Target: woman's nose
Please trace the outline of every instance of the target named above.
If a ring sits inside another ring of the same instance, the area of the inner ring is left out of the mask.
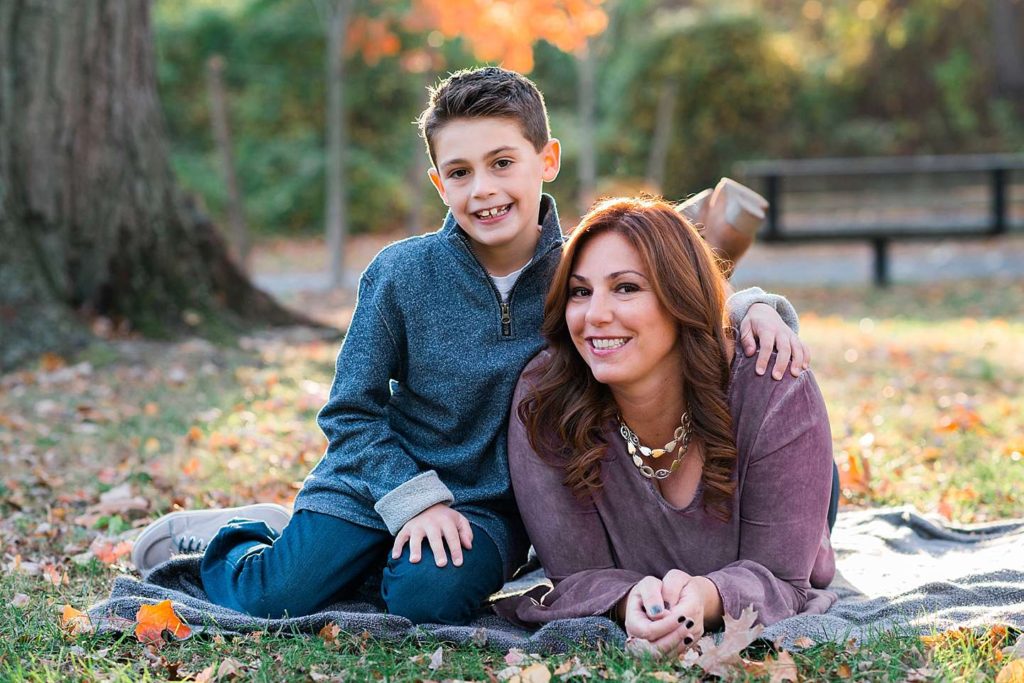
[[[588,308],[586,314],[586,322],[596,325],[608,323],[612,317],[612,308],[607,298],[603,295],[595,293],[591,295]]]

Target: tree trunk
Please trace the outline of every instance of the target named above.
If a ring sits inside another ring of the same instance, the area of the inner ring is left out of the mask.
[[[157,97],[149,3],[114,0],[2,0],[0,10],[0,250],[0,365],[6,367],[46,350],[62,351],[87,337],[77,312],[93,312],[128,322],[142,332],[164,334],[185,328],[186,319],[236,326],[244,322],[289,323],[301,320],[251,285],[231,261],[209,222],[191,213],[177,189],[168,160],[164,121]]]
[[[1024,102],[1024,36],[1024,4],[1019,0],[990,0],[990,8],[992,45],[998,94],[1013,96]]]
[[[578,90],[579,138],[579,184],[578,207],[581,214],[587,211],[595,198],[597,161],[596,156],[596,101],[597,97],[596,86],[596,59],[594,45],[588,43],[577,56],[579,82]]]
[[[646,181],[656,192],[663,193],[668,153],[671,144],[673,131],[675,110],[678,92],[678,81],[672,77],[666,77],[661,86],[656,113],[655,125],[648,157],[646,176]]]
[[[345,157],[347,134],[344,101],[344,58],[346,31],[354,0],[331,0],[326,14],[327,24],[327,116],[326,229],[327,245],[330,257],[330,277],[333,288],[345,286],[344,256],[345,240],[347,230],[347,210],[345,176]]]
[[[241,269],[248,274],[250,263],[251,240],[244,214],[244,208],[235,165],[226,91],[223,81],[224,59],[216,54],[207,61],[207,73],[211,120],[216,144],[221,158],[227,194],[231,242]]]

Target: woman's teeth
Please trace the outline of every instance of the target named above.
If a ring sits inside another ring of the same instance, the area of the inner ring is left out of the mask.
[[[618,339],[592,339],[591,342],[594,348],[599,350],[614,349],[622,346],[629,340],[625,338],[620,338]]]

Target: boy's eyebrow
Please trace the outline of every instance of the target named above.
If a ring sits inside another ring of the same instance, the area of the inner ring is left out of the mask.
[[[508,146],[506,145],[487,152],[484,156],[484,158],[488,158],[511,151],[515,151],[516,147]],[[469,162],[465,159],[457,158],[444,161],[441,165],[441,168],[446,168],[450,166],[465,164]]]
[[[635,275],[645,280],[649,280],[644,274],[634,270],[623,270],[610,273],[606,278],[606,280],[613,280],[621,276],[629,274]],[[589,283],[589,280],[585,277],[576,273],[570,274],[570,279],[575,279],[585,283]]]

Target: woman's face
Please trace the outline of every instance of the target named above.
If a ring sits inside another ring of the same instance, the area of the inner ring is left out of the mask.
[[[668,388],[666,377],[681,377],[681,356],[677,347],[678,329],[676,321],[668,315],[651,287],[651,274],[647,272],[637,252],[623,235],[613,232],[603,232],[589,240],[578,253],[569,280],[569,297],[565,313],[567,326],[575,347],[598,381],[609,386],[613,391],[660,390]]]

